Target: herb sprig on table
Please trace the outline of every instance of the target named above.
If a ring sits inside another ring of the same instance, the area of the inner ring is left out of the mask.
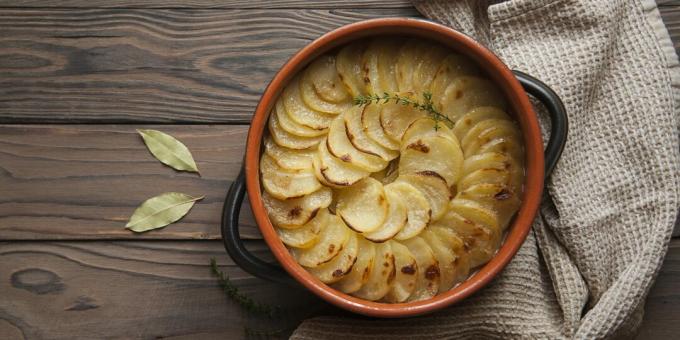
[[[240,292],[238,288],[231,281],[229,277],[219,270],[215,258],[210,259],[211,272],[213,276],[217,277],[218,283],[225,293],[230,298],[247,310],[255,314],[264,315],[271,318],[279,314],[280,308],[277,306],[272,306],[259,302],[255,301],[250,297]]]
[[[361,95],[358,96],[353,99],[353,105],[364,106],[374,103],[379,104],[386,104],[391,101],[406,106],[410,106],[416,109],[426,112],[429,117],[435,122],[434,129],[438,130],[440,127],[439,123],[442,122],[450,128],[453,128],[454,122],[435,108],[432,99],[432,94],[429,92],[423,92],[423,101],[421,102],[410,97],[397,94],[392,94],[385,92],[381,95],[377,94]]]

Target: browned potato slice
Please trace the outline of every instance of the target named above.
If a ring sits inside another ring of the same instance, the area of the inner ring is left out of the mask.
[[[468,76],[463,76],[455,79],[446,89],[443,97],[441,97],[439,102],[442,108],[442,113],[446,115],[455,122],[462,116],[473,109],[482,106],[492,106],[497,107],[504,111],[507,107],[507,103],[503,94],[494,83],[489,80],[481,78]]]
[[[289,114],[285,109],[283,105],[283,99],[279,98],[276,103],[274,111],[275,115],[277,116],[278,122],[282,129],[291,134],[302,137],[314,137],[323,135],[327,133],[327,129],[314,129],[300,124],[295,121],[291,118],[292,114]]]
[[[398,142],[401,141],[406,129],[416,120],[425,116],[424,112],[415,108],[410,105],[406,105],[398,104],[392,101],[386,104],[381,104],[382,109],[380,113],[380,124],[386,136],[393,140]],[[410,98],[411,94],[402,94]]]
[[[451,130],[444,124],[440,124],[438,129],[434,130],[435,121],[428,117],[424,117],[416,120],[411,123],[404,133],[401,140],[401,145],[408,145],[420,138],[434,136],[441,136],[450,140],[458,144],[458,140]]]
[[[462,116],[454,125],[453,132],[459,140],[466,136],[469,130],[478,123],[485,120],[492,119],[510,120],[510,117],[503,111],[496,107],[490,106],[484,106],[482,107],[478,107],[471,110]]]
[[[368,177],[347,188],[341,189],[338,193],[337,213],[345,222],[349,227],[358,232],[362,233],[377,230],[383,223],[387,216],[388,206],[383,185],[378,181],[370,177]]]
[[[475,152],[483,145],[493,140],[501,138],[506,138],[510,139],[521,140],[521,133],[513,122],[506,120],[501,120],[492,119],[482,121],[475,125],[461,141],[461,146],[465,155]]]
[[[302,82],[299,77],[295,77],[284,90],[282,95],[283,99],[283,106],[285,110],[294,122],[302,126],[315,130],[325,131],[329,126],[337,113],[333,114],[325,113],[308,106],[304,101],[301,95]],[[345,107],[350,106],[348,101]]]
[[[385,220],[381,226],[377,230],[370,232],[366,232],[363,234],[365,238],[375,242],[383,242],[390,239],[400,232],[406,224],[408,219],[407,212],[407,207],[405,202],[401,197],[398,191],[392,189],[392,187],[386,186],[384,189],[389,209]]]
[[[320,141],[324,138],[324,136],[308,137],[302,137],[294,135],[284,130],[279,123],[277,116],[273,111],[269,118],[268,125],[271,136],[278,145],[289,148],[299,150],[312,148],[318,145]]]
[[[439,238],[440,237],[428,228],[422,232],[421,236],[427,243],[430,247],[438,263],[440,276],[439,283],[439,293],[447,292],[455,284],[456,264],[456,256],[450,248]]]
[[[434,79],[439,67],[446,56],[447,56],[448,50],[439,45],[434,45],[421,51],[420,63],[417,65],[413,75],[413,85],[416,93],[422,93],[430,90],[431,85]]]
[[[381,94],[385,92],[392,93],[398,91],[396,80],[395,65],[398,54],[397,53],[400,46],[399,42],[394,39],[379,38],[372,41],[363,55],[362,60],[362,70],[364,79],[369,79],[369,83],[366,84],[366,92],[377,94]]]
[[[345,122],[342,116],[333,121],[329,130],[327,143],[328,151],[334,156],[345,162],[370,172],[379,171],[387,166],[387,161],[377,156],[365,153],[360,151],[353,146],[348,137]]]
[[[318,241],[312,247],[305,249],[300,249],[296,248],[290,249],[291,254],[300,265],[310,268],[314,268],[330,261],[334,258],[346,247],[350,237],[351,231],[343,222],[340,218],[335,215],[329,215],[329,220],[325,227],[320,231]]]
[[[395,277],[395,258],[391,248],[390,243],[379,243],[375,245],[375,256],[369,276],[367,282],[358,290],[351,294],[353,295],[366,300],[372,301],[379,300],[387,294]]]
[[[395,237],[398,240],[404,240],[418,235],[427,225],[431,219],[431,209],[427,200],[419,190],[409,183],[396,181],[385,186],[389,188],[387,189],[396,192],[407,204],[407,223]]]
[[[446,87],[456,79],[461,76],[473,76],[479,74],[479,68],[469,58],[459,54],[449,54],[441,63],[430,86],[430,91],[434,98],[441,98],[444,94]],[[437,108],[441,110],[441,106]]]
[[[355,262],[350,271],[337,282],[333,284],[333,288],[348,294],[352,293],[360,289],[368,280],[372,270],[375,257],[375,243],[368,241],[359,235],[357,235],[359,249],[356,262]]]
[[[389,241],[390,244],[395,257],[395,269],[396,275],[389,292],[385,295],[384,300],[393,303],[406,301],[415,289],[418,269],[415,258],[408,248],[397,241]]]
[[[337,256],[330,261],[313,268],[308,268],[309,272],[323,282],[328,284],[336,282],[349,272],[357,259],[358,251],[359,253],[358,242],[358,238],[356,233],[352,232],[351,231],[348,243]]]
[[[265,153],[261,156],[260,169],[262,179],[262,183],[265,190],[274,197],[283,200],[290,198],[294,198],[309,194],[321,188],[321,184],[316,178],[313,169],[297,170],[287,170],[279,167],[273,159]]]
[[[425,171],[434,171],[443,177],[449,186],[455,185],[460,177],[462,172],[462,165],[464,160],[462,152],[459,145],[446,138],[439,136],[428,136],[417,140],[407,145],[402,145],[402,150],[399,165],[399,174],[414,173]]]
[[[366,129],[362,124],[361,118],[362,120],[363,111],[367,107],[354,107],[344,112],[344,118],[346,127],[347,135],[352,145],[359,151],[372,155],[378,156],[387,161],[389,161],[399,156],[399,151],[388,149],[371,139],[366,133]]]
[[[276,144],[271,137],[265,137],[265,153],[269,155],[281,168],[292,170],[297,170],[308,169],[312,167],[312,159],[317,150],[315,149],[307,149],[299,150],[287,148]]]
[[[453,229],[465,243],[468,250],[471,267],[476,267],[487,262],[492,258],[499,246],[501,234],[496,214],[482,205],[474,201],[456,198],[450,202],[450,209],[444,217],[436,224],[447,226]]]
[[[332,193],[331,189],[322,186],[319,190],[301,197],[282,200],[277,199],[271,196],[268,192],[264,191],[262,195],[264,204],[268,212],[269,218],[275,226],[288,229],[300,227],[311,220],[321,209],[326,208],[330,205],[332,198]]]
[[[369,176],[370,173],[353,165],[342,161],[331,155],[328,150],[326,141],[324,141],[319,144],[318,151],[313,160],[314,170],[318,180],[326,185],[334,187],[346,187],[352,185],[360,180]]]
[[[431,298],[436,295],[439,289],[440,273],[440,269],[439,264],[430,246],[421,237],[415,237],[402,242],[410,251],[414,257],[417,263],[416,284],[414,291],[406,301],[419,301]]]
[[[468,278],[470,271],[470,264],[469,257],[465,248],[465,243],[452,228],[434,225],[433,225],[428,229],[436,234],[446,247],[447,246],[455,255],[453,275],[454,279],[454,286]]]
[[[440,175],[433,171],[419,171],[421,172],[401,174],[397,179],[397,181],[403,181],[412,185],[421,192],[428,202],[431,209],[431,216],[432,220],[437,220],[445,213],[451,198],[451,193],[445,179]]]
[[[471,148],[468,150],[469,154],[465,157],[470,157],[474,155],[486,153],[491,152],[495,152],[504,153],[509,155],[519,163],[523,163],[524,157],[524,151],[523,146],[521,141],[513,138],[497,138],[485,144],[480,146],[479,149],[475,150]]]
[[[325,55],[318,58],[309,65],[304,72],[300,84],[300,88],[303,101],[311,108],[318,111],[334,114],[340,113],[351,104],[351,98],[337,72],[335,56],[329,55]]]
[[[459,198],[472,200],[477,202],[486,208],[495,212],[501,228],[503,230],[508,227],[509,222],[520,207],[521,203],[520,197],[508,186],[500,184],[483,183],[471,186],[459,194]]]
[[[276,228],[277,233],[282,242],[289,247],[300,248],[308,248],[314,245],[319,238],[319,233],[328,224],[329,218],[329,214],[326,208],[320,210],[315,217],[305,224],[295,229]]]
[[[362,42],[357,43],[352,43],[347,45],[340,50],[336,58],[336,68],[340,78],[345,85],[352,97],[356,97],[365,93],[365,80],[364,82],[361,66],[361,58],[367,46]]]
[[[479,184],[483,184],[487,183],[492,184],[509,185],[511,181],[511,177],[509,171],[504,169],[498,169],[489,168],[483,169],[476,170],[469,174],[463,177],[459,182],[457,188],[459,191],[463,191],[472,186]]]
[[[381,123],[381,118],[382,105],[373,104],[366,106],[362,113],[362,125],[364,126],[366,134],[374,141],[389,150],[399,150],[399,141],[393,139],[386,134]]]
[[[424,55],[422,50],[429,47],[423,42],[416,39],[409,39],[399,50],[396,65],[396,78],[399,89],[400,92],[413,91],[417,88],[414,83],[414,72],[423,59]]]

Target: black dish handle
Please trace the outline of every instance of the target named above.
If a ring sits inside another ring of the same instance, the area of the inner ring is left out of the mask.
[[[257,277],[284,284],[295,285],[295,281],[278,265],[261,260],[248,251],[240,237],[238,225],[240,210],[246,191],[244,169],[242,168],[239,174],[232,184],[227,194],[223,209],[221,230],[223,243],[227,252],[235,263],[245,271]],[[535,97],[543,103],[550,114],[551,126],[550,140],[545,150],[545,177],[548,178],[560,157],[567,139],[568,119],[565,108],[558,95],[545,84],[533,77],[518,71],[513,71],[517,78],[527,92]]]

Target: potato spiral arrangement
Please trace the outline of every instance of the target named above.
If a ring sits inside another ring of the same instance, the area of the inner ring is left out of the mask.
[[[506,112],[507,102],[495,85],[481,75],[481,70],[469,59],[431,42],[382,38],[348,44],[336,53],[320,56],[289,83],[272,109],[260,164],[264,203],[280,238],[299,264],[320,280],[343,292],[371,301],[400,302],[426,299],[448,290],[467,278],[472,269],[489,261],[501,244],[504,230],[519,207],[524,177],[522,133]],[[362,106],[353,105],[353,98],[362,95],[390,93],[416,100],[425,92],[430,93],[434,107],[454,123],[451,127],[436,125],[426,113],[413,106],[386,100]]]

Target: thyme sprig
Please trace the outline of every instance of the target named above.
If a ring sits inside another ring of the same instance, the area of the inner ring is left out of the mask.
[[[264,315],[270,318],[272,318],[278,314],[281,309],[277,306],[271,306],[254,300],[250,297],[240,292],[238,288],[231,281],[228,275],[219,270],[215,258],[211,258],[210,261],[211,272],[213,276],[217,277],[218,283],[228,297],[250,312],[256,314]]]
[[[434,106],[432,99],[432,94],[429,92],[423,92],[423,103],[409,97],[396,94],[392,94],[385,92],[381,95],[377,94],[359,95],[353,99],[353,105],[364,106],[374,103],[379,104],[386,104],[391,101],[406,106],[411,106],[416,109],[426,112],[429,117],[435,122],[434,129],[437,130],[440,128],[439,123],[442,122],[450,128],[453,128],[454,122],[445,115],[439,112]]]

